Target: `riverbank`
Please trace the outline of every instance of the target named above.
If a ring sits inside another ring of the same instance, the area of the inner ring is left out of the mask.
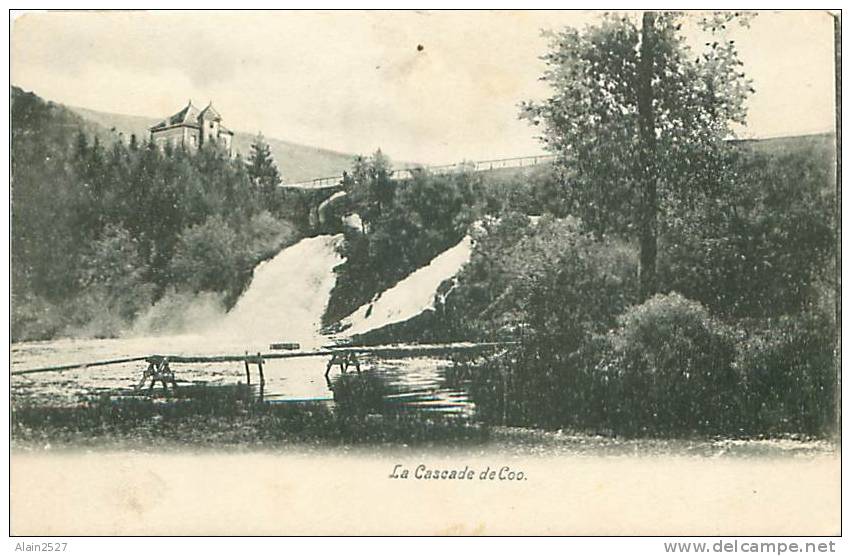
[[[501,453],[525,456],[650,456],[747,457],[812,456],[838,453],[838,445],[828,440],[793,435],[780,437],[743,439],[713,438],[630,439],[572,432],[493,426],[462,416],[413,411],[401,411],[385,414],[364,411],[362,404],[336,403],[257,403],[250,388],[241,385],[230,387],[185,389],[179,398],[102,398],[74,407],[51,407],[40,405],[13,405],[11,413],[11,444],[14,452],[23,453],[101,449],[144,452],[203,451],[248,452],[265,451],[295,453],[331,448],[352,452],[450,452],[473,454]]]

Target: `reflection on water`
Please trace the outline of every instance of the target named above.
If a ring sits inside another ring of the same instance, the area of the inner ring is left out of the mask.
[[[412,358],[410,359],[381,360],[366,366],[366,371],[360,375],[353,373],[340,375],[331,381],[335,401],[344,409],[350,407],[357,411],[375,413],[396,413],[406,411],[431,412],[469,416],[473,414],[475,407],[468,395],[464,381],[458,379],[455,367],[451,361],[429,358]]]
[[[362,413],[397,413],[407,411],[416,411],[471,416],[476,408],[468,396],[467,383],[462,379],[452,361],[427,357],[396,359],[362,359],[362,373],[358,375],[353,366],[344,375],[335,365],[327,382],[324,375],[328,356],[318,356],[293,359],[267,360],[264,364],[263,400],[274,403],[312,401],[335,403],[341,410]],[[52,405],[73,405],[100,395],[120,396],[140,394],[133,390],[147,365],[144,361],[110,366],[72,369],[65,371],[13,376],[11,381],[13,402]],[[107,341],[73,343],[77,356],[67,356],[69,345],[37,344],[13,346],[13,368],[31,368],[44,362],[57,362],[57,350],[64,353],[63,361],[90,360],[114,356]],[[245,383],[247,379],[243,363],[171,364],[179,386],[198,385],[221,386]],[[260,378],[256,365],[251,365],[251,385],[258,395]],[[158,383],[154,393],[160,396],[162,387]]]

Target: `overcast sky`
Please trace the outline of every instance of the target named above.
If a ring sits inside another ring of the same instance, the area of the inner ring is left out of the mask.
[[[104,111],[160,118],[178,111],[190,98],[198,105],[212,100],[230,128],[351,153],[369,153],[379,146],[394,159],[434,164],[540,153],[533,130],[516,116],[520,100],[546,97],[547,89],[537,80],[544,68],[538,58],[547,48],[539,29],[583,25],[597,18],[597,13],[539,12],[287,12],[29,13],[15,19],[12,31],[12,83],[54,101]],[[832,130],[834,118],[833,20],[821,12],[761,13],[748,29],[734,31],[746,72],[754,81],[755,94],[750,101],[748,136],[771,136]]]

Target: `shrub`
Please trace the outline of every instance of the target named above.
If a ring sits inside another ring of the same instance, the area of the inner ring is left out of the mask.
[[[459,276],[458,285],[447,301],[447,313],[462,321],[473,320],[456,327],[485,330],[485,335],[505,330],[524,331],[524,341],[537,351],[577,349],[589,333],[603,332],[614,325],[616,316],[633,300],[636,291],[637,259],[635,250],[625,243],[605,238],[599,240],[584,231],[581,222],[572,218],[556,219],[545,215],[534,226],[526,216],[508,213],[495,222],[486,220],[477,235],[471,260]]]
[[[175,252],[170,264],[170,271],[175,283],[185,287],[194,292],[205,291],[228,291],[233,289],[238,279],[240,268],[244,266],[244,257],[239,248],[236,233],[222,217],[214,216],[209,218],[202,224],[187,228],[180,234]]]
[[[61,332],[67,322],[67,318],[61,305],[57,305],[27,291],[23,290],[21,294],[12,293],[10,326],[11,338],[13,342],[34,340],[51,339]]]
[[[814,295],[819,276],[835,264],[837,241],[835,172],[831,156],[834,147],[827,143],[823,148],[770,155],[745,152],[737,161],[735,187],[724,197],[707,199],[695,206],[687,218],[665,221],[659,243],[659,279],[664,288],[678,291],[707,305],[714,313],[734,317],[772,317],[800,312]]]
[[[601,336],[616,323],[616,318],[634,298],[636,273],[636,252],[624,243],[605,239],[601,241],[584,232],[578,220],[543,217],[535,226],[525,227],[512,223],[506,241],[478,242],[471,268],[462,274],[455,304],[465,308],[466,314],[479,314],[480,327],[496,335],[510,329],[521,345],[506,357],[487,364],[479,377],[484,383],[476,386],[482,399],[497,396],[487,411],[502,415],[516,425],[596,427],[602,424],[602,396],[594,368],[601,355]],[[479,282],[486,284],[487,296],[479,299]],[[522,237],[512,243],[509,238],[519,232]],[[480,266],[488,270],[480,273]]]
[[[746,426],[750,431],[760,433],[800,433],[826,435],[835,432],[837,424],[836,386],[838,382],[836,359],[837,335],[834,320],[818,312],[805,312],[800,315],[769,321],[768,327],[751,335],[741,346],[737,362],[745,379],[747,390]]]
[[[352,373],[337,375],[331,385],[337,409],[342,415],[362,417],[371,414],[382,414],[385,408],[384,396],[390,393],[388,386],[381,377],[368,373]]]
[[[119,226],[107,225],[97,240],[93,241],[81,259],[78,269],[80,293],[66,304],[65,309],[70,315],[64,334],[88,337],[114,337],[126,330],[139,313],[149,308],[154,297],[155,285],[146,281],[146,266],[138,242],[129,231]]]
[[[729,328],[715,320],[701,304],[674,293],[665,295],[657,295],[642,304],[629,308],[618,320],[620,325],[609,335],[610,353],[600,366],[600,370],[610,387],[609,403],[614,403],[608,417],[613,429],[628,433],[705,432],[720,432],[730,430],[737,423],[738,405],[737,392],[739,380],[734,368],[735,339]]]
[[[252,266],[277,254],[281,249],[294,243],[298,240],[299,234],[295,226],[286,220],[279,220],[265,210],[251,217],[239,231],[239,240],[247,254],[246,257],[251,261]]]

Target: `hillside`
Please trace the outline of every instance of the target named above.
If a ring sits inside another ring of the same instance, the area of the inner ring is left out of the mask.
[[[187,302],[191,304],[196,292],[211,292],[210,302],[224,310],[235,301],[251,279],[253,267],[300,238],[299,219],[307,219],[303,192],[256,188],[244,163],[208,148],[197,153],[171,152],[142,148],[116,140],[116,131],[91,121],[64,106],[12,86],[10,90],[11,249],[12,337],[17,341],[61,336],[112,337],[131,332],[137,320],[145,316],[145,330],[159,330],[160,325],[180,322]]]
[[[283,178],[288,182],[308,180],[313,178],[340,175],[352,165],[353,155],[316,147],[309,146],[265,136],[266,141],[270,146],[271,150]],[[148,138],[148,128],[163,119],[102,112],[80,107],[68,107],[88,121],[92,122],[116,134],[120,133],[126,136],[133,134],[141,138]],[[255,134],[236,131],[233,141],[234,149],[245,157],[250,151],[250,146],[255,138]]]
[[[789,152],[806,150],[810,148],[825,149],[830,149],[835,148],[835,134],[831,132],[824,132],[820,133],[783,136],[767,138],[747,139],[736,140],[735,142],[742,145],[747,145],[758,148],[764,152],[775,154],[784,154]]]
[[[779,157],[792,154],[798,154],[810,157],[826,167],[834,167],[836,159],[836,134],[831,132],[813,134],[777,137],[761,139],[748,139],[735,141],[739,145],[750,148],[757,152]]]
[[[29,138],[37,131],[43,144],[53,147],[70,145],[78,131],[83,131],[88,137],[96,137],[102,142],[109,141],[114,135],[110,130],[94,120],[88,119],[70,110],[61,104],[43,100],[35,94],[11,85],[10,91],[12,139],[22,139],[25,134]]]

